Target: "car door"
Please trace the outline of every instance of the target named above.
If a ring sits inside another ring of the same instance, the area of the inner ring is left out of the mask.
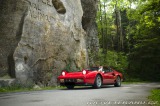
[[[112,69],[107,67],[104,67],[103,70],[104,71],[103,76],[104,79],[103,80],[104,84],[109,84],[114,83],[115,75]]]

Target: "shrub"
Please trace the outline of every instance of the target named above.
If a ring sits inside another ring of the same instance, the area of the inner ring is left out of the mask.
[[[155,89],[151,91],[151,94],[148,98],[151,100],[156,102],[157,104],[154,105],[156,106],[160,106],[160,89]]]
[[[116,53],[118,52],[112,51],[107,51],[107,53],[103,53],[102,50],[100,50],[98,56],[99,57],[98,64],[105,66],[106,66],[106,65],[111,67],[123,73],[124,73],[128,66],[127,56],[122,52]]]

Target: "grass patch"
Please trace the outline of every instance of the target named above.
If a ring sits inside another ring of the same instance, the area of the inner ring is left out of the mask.
[[[51,86],[45,87],[41,87],[37,88],[31,87],[17,86],[10,86],[6,87],[0,87],[0,93],[13,92],[23,92],[36,91],[47,90],[60,89],[65,88],[60,86],[52,87]]]
[[[127,76],[122,83],[123,84],[134,84],[145,83],[149,83],[151,81],[145,81],[138,78],[130,78]]]
[[[122,82],[122,84],[137,84],[142,83],[144,82]]]
[[[136,84],[145,83],[149,83],[149,81],[124,81],[126,82],[122,82],[122,84]]]
[[[0,93],[11,92],[18,92],[27,91],[31,91],[33,89],[27,88],[23,88],[9,87],[1,87],[0,89]]]
[[[149,83],[149,81],[145,81],[135,78],[127,78],[129,79],[125,79],[122,83],[123,84],[134,84],[145,83]]]
[[[6,76],[0,77],[0,79],[10,79],[12,78],[8,75],[4,75]]]
[[[160,88],[158,89],[154,89],[151,91],[151,95],[148,97],[150,100],[155,102],[156,104],[153,106],[160,106]]]

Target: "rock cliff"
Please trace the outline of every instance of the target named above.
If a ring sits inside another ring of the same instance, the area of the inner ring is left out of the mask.
[[[97,34],[98,36],[97,28],[96,19],[96,15],[98,7],[98,0],[81,0],[81,2],[83,10],[84,14],[83,12],[82,23],[83,29],[86,31],[87,35],[87,47],[89,56],[88,61],[89,59],[89,65],[95,65],[95,61],[94,60],[96,59],[98,51],[99,51],[99,40]]]
[[[23,83],[30,82],[46,84],[56,84],[56,77],[60,74],[61,70],[67,68],[65,67],[70,66],[73,71],[79,69],[87,67],[89,65],[88,50],[91,49],[91,50],[96,49],[97,51],[98,43],[97,33],[95,21],[96,11],[96,0],[76,0],[76,2],[73,0],[0,0],[0,63],[0,75],[1,77],[8,74],[12,77],[17,79]]]

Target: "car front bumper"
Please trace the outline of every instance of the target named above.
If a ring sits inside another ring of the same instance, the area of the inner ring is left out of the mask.
[[[61,86],[71,85],[78,86],[86,86],[93,85],[94,81],[94,79],[86,78],[86,76],[72,77],[74,76],[70,77],[60,77],[58,78],[58,82],[59,82]]]

